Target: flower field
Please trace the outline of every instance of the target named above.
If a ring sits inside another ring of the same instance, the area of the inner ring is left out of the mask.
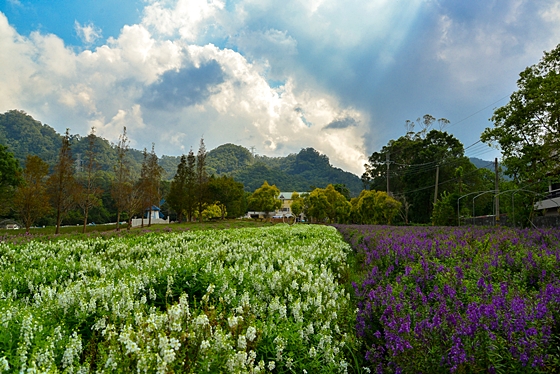
[[[354,286],[358,297],[357,334],[364,341],[367,351],[365,355],[372,372],[387,373],[424,373],[447,372],[469,373],[560,372],[560,232],[556,230],[518,230],[494,228],[466,228],[355,226],[338,226],[339,230],[351,244],[363,262],[364,280]]]
[[[333,227],[299,225],[293,226],[279,225],[267,228],[171,233],[148,233],[142,236],[63,240],[14,244],[0,243],[0,372],[46,372],[89,373],[132,372],[157,373],[183,372],[187,373],[344,372],[352,370],[352,355],[358,344],[354,333],[356,312],[344,284],[348,271],[347,257],[352,250]]]

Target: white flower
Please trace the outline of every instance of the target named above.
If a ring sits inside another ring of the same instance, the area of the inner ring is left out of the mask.
[[[268,370],[272,371],[276,366],[275,363],[275,361],[269,361],[268,366]]]
[[[256,337],[256,333],[257,331],[255,327],[251,326],[250,325],[247,329],[246,334],[247,341],[248,340],[252,342]]]
[[[245,350],[247,345],[246,339],[244,335],[240,335],[238,338],[238,348],[242,350]]]

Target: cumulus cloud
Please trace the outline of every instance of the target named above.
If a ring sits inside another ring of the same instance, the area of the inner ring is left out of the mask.
[[[260,154],[280,156],[311,146],[327,155],[335,166],[361,174],[366,155],[404,133],[404,121],[428,113],[453,120],[461,119],[510,92],[521,69],[538,61],[544,50],[552,48],[560,35],[560,6],[554,0],[477,1],[469,2],[412,0],[403,8],[399,3],[382,0],[367,2],[359,1],[318,0],[308,1],[240,0],[234,3],[208,0],[147,0],[140,22],[123,26],[119,35],[102,41],[101,32],[94,24],[75,24],[76,33],[81,36],[86,48],[79,51],[69,48],[57,36],[33,32],[27,37],[19,34],[0,12],[0,48],[11,59],[0,59],[0,110],[21,109],[61,131],[68,127],[75,133],[86,134],[93,124],[100,134],[115,142],[125,125],[135,146],[142,148],[153,143],[166,154],[177,155],[197,145],[202,135],[209,149],[228,142],[255,147]]]
[[[101,29],[97,27],[92,23],[82,25],[76,20],[74,26],[76,32],[78,36],[82,41],[86,45],[91,45],[97,41],[98,39],[102,37],[102,33]]]

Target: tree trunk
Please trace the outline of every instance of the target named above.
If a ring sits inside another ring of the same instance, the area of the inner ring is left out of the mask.
[[[85,211],[84,218],[83,229],[82,233],[86,233],[87,220],[88,216],[88,208],[86,208]]]
[[[61,215],[60,210],[57,210],[57,222],[55,232],[55,234],[59,234],[60,232],[61,219]]]

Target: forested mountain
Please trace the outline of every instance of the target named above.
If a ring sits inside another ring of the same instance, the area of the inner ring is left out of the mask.
[[[313,187],[325,187],[329,184],[345,184],[351,192],[352,196],[357,196],[363,188],[360,178],[353,174],[331,166],[328,157],[311,148],[302,149],[298,154],[291,154],[285,157],[270,157],[262,155],[254,155],[247,149],[239,145],[225,144],[208,152],[206,161],[209,174],[232,176],[238,181],[243,183],[246,191],[253,191],[262,185],[265,180],[270,184],[275,184],[281,191],[311,191]],[[0,144],[6,145],[23,167],[27,155],[38,155],[52,167],[56,160],[63,138],[51,127],[34,119],[23,111],[13,110],[0,115]],[[117,160],[116,146],[105,139],[96,137],[97,161],[101,170],[112,172]],[[87,136],[72,135],[70,140],[72,152],[75,159],[84,159],[88,145]],[[163,155],[158,162],[165,170],[164,179],[171,180],[175,174],[180,157]],[[132,171],[139,173],[143,157],[142,150],[129,149],[128,155]],[[155,144],[156,150],[164,145]]]

